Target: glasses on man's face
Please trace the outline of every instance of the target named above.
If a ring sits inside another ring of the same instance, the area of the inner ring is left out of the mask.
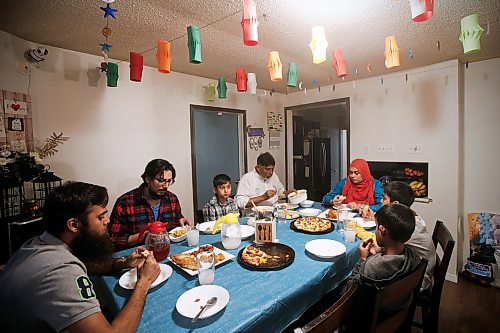
[[[169,185],[169,186],[174,184],[175,183],[175,179],[171,178],[169,179],[159,178],[155,178],[155,181],[160,185]]]

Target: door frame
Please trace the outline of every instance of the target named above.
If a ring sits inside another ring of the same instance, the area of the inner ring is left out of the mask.
[[[308,109],[322,108],[339,104],[346,104],[346,110],[345,114],[347,126],[347,164],[349,164],[350,158],[350,97],[345,97],[324,101],[297,105],[284,107],[285,123],[285,176],[286,188],[291,188],[293,181],[293,174],[289,174],[289,164],[293,169],[293,130],[288,131],[289,124],[293,124],[292,118],[293,116],[293,111]]]
[[[240,168],[240,176],[247,172],[247,155],[246,144],[247,140],[246,125],[246,110],[215,107],[202,105],[190,104],[190,128],[191,150],[192,185],[193,195],[193,211],[196,216],[198,198],[197,197],[197,187],[196,164],[195,143],[194,116],[195,112],[212,112],[233,113],[241,116],[238,120],[238,133],[240,144],[240,154],[239,158]]]

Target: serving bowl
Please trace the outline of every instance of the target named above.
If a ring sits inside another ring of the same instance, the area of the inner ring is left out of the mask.
[[[298,191],[288,194],[288,199],[291,204],[299,204],[307,199],[307,190],[298,190]]]
[[[299,205],[304,208],[308,208],[313,206],[314,202],[315,201],[309,200],[305,200],[303,201],[302,201]]]

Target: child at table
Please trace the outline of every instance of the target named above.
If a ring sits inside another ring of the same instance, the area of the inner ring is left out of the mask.
[[[206,203],[203,209],[203,221],[214,221],[224,216],[229,213],[238,213],[239,211],[236,201],[235,203],[231,197],[230,197],[232,189],[231,183],[231,179],[228,175],[224,174],[219,174],[214,177],[213,182],[213,190],[215,195],[212,197],[208,203]]]
[[[347,290],[353,283],[368,279],[370,282],[381,283],[389,282],[416,268],[420,261],[420,257],[414,247],[404,245],[410,238],[415,228],[415,218],[411,209],[404,205],[396,203],[390,203],[380,208],[375,215],[376,225],[375,235],[377,243],[382,250],[374,255],[370,251],[374,244],[373,239],[368,239],[361,242],[358,248],[360,253],[360,259],[355,266],[344,290]]]

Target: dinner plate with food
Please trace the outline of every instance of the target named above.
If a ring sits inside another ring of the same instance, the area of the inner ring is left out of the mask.
[[[187,238],[187,231],[185,228],[181,227],[177,227],[169,231],[169,237],[172,243],[173,242],[179,242]]]
[[[119,285],[126,289],[134,289],[137,282],[137,268],[132,268],[121,276],[119,280]],[[171,276],[172,272],[172,268],[168,265],[159,262],[160,269],[160,273],[156,280],[151,284],[150,288],[153,288],[160,284],[166,280]]]
[[[324,219],[335,220],[337,220],[337,217],[338,213],[336,209],[328,209],[317,215],[317,216]],[[347,212],[344,218],[347,219],[348,219],[352,218],[356,216],[356,213],[352,212]]]
[[[281,204],[276,204],[276,207],[279,209],[293,210],[299,207],[300,206],[296,204],[286,203],[279,203]]]
[[[277,243],[254,244],[249,245],[239,251],[237,260],[242,267],[252,270],[277,270],[282,269],[290,265],[294,261],[295,253],[293,249],[285,244]]]
[[[300,217],[300,212],[292,210],[280,210],[282,211],[278,211],[278,215],[280,218],[291,219],[295,219]]]
[[[232,254],[222,250],[210,244],[206,244],[196,248],[187,251],[171,255],[168,258],[171,262],[183,270],[191,276],[196,276],[198,267],[197,266],[196,257],[199,253],[207,251],[214,252],[215,258],[215,267],[225,262],[234,258],[235,256]]]
[[[316,216],[310,216],[308,217],[302,217],[294,221],[290,224],[290,228],[295,231],[303,233],[316,234],[323,234],[331,232],[335,228],[333,224],[330,220],[321,218]]]
[[[196,228],[201,232],[207,234],[212,234],[214,226],[216,221],[207,221],[209,222],[205,222],[197,224]],[[220,232],[220,225],[219,225],[216,230],[216,233]]]

